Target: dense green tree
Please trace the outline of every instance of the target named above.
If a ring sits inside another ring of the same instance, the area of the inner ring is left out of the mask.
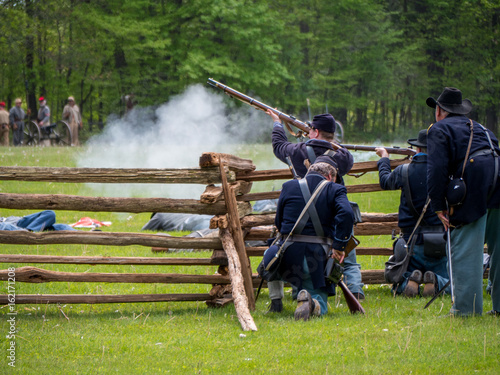
[[[476,104],[472,116],[498,132],[500,85],[499,50],[498,46],[500,9],[498,0],[454,0],[436,3],[429,0],[240,0],[0,0],[0,98],[10,106],[15,97],[24,97],[35,114],[39,95],[47,96],[56,120],[69,94],[75,96],[86,121],[104,121],[108,114],[124,112],[123,96],[133,93],[139,106],[157,105],[182,92],[191,84],[204,83],[211,77],[304,119],[308,117],[307,98],[313,114],[331,111],[354,137],[406,137],[433,122],[432,113],[425,105],[425,97],[438,94],[444,86],[457,86]]]

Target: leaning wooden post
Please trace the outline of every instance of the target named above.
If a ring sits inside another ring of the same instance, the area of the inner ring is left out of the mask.
[[[229,229],[234,240],[235,247],[241,264],[241,272],[243,277],[244,287],[248,301],[248,306],[251,311],[255,310],[255,301],[253,287],[251,266],[247,255],[238,213],[236,198],[232,187],[229,186],[222,163],[220,165],[221,179],[227,210],[228,223]]]
[[[232,295],[238,319],[244,331],[258,331],[249,309],[249,303],[245,289],[245,284],[243,280],[243,275],[241,263],[230,231],[228,228],[219,228],[220,237],[224,248],[227,254],[229,275],[231,280]],[[253,288],[252,290],[252,297],[253,295]]]

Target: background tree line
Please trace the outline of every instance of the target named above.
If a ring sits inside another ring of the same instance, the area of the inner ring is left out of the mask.
[[[210,77],[306,120],[308,116],[306,98],[310,99],[312,113],[330,112],[343,123],[349,133],[363,139],[412,135],[433,121],[433,113],[425,104],[425,97],[439,94],[445,85],[458,87],[475,104],[472,116],[497,133],[500,107],[499,0],[451,0],[439,2],[428,0],[209,0],[0,0],[0,100],[6,100],[9,109],[16,97],[25,98],[33,114],[37,112],[38,96],[46,96],[56,120],[60,114],[68,96],[73,95],[80,106],[85,122],[104,122],[108,114],[124,112],[123,96],[133,93],[139,106],[157,105],[182,92],[190,84],[203,83]]]

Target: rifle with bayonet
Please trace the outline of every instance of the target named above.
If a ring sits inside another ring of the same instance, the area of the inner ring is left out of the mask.
[[[308,124],[299,120],[295,117],[287,114],[276,109],[253,98],[235,90],[228,86],[209,78],[207,82],[210,85],[221,90],[229,96],[237,99],[259,110],[266,112],[269,110],[275,113],[285,125],[292,136],[299,138],[305,136],[307,136],[311,128]],[[365,146],[333,143],[332,144],[335,149],[343,147],[350,150],[359,151],[375,151],[376,146]],[[388,147],[384,147],[389,154],[395,154],[411,156],[417,152],[410,148]],[[297,133],[292,130],[291,125],[299,129]]]

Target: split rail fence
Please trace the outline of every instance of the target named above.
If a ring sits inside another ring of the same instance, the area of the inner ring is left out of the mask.
[[[193,266],[217,266],[218,273],[211,275],[168,274],[148,273],[84,273],[51,271],[29,266],[15,269],[16,282],[40,283],[49,282],[73,282],[211,284],[212,288],[209,293],[102,295],[16,295],[16,303],[36,304],[43,303],[101,303],[187,301],[204,301],[210,306],[220,306],[234,301],[243,330],[256,329],[248,310],[255,310],[254,288],[261,282],[258,276],[252,273],[250,258],[260,261],[266,247],[245,246],[246,241],[268,240],[275,214],[253,214],[250,202],[278,198],[280,191],[251,193],[252,183],[258,181],[292,179],[291,172],[287,169],[257,171],[253,161],[226,154],[204,153],[200,158],[200,168],[184,169],[118,169],[84,168],[6,167],[0,167],[0,180],[67,182],[72,183],[140,183],[203,184],[207,187],[199,199],[141,198],[112,198],[49,194],[24,194],[0,193],[0,208],[12,209],[89,211],[94,212],[158,212],[214,215],[209,225],[213,229],[219,228],[219,236],[214,238],[171,237],[158,234],[142,233],[63,231],[50,232],[0,231],[0,243],[24,245],[73,244],[124,246],[138,245],[158,249],[165,248],[214,250],[211,258],[66,256],[54,255],[0,254],[0,264],[79,264]],[[356,225],[354,232],[355,236],[389,234],[398,231],[397,214],[378,214],[362,213],[363,222]],[[383,270],[362,270],[362,279],[365,284],[384,284]],[[357,255],[391,255],[393,250],[389,248],[357,247]],[[378,184],[347,186],[348,193],[367,193],[381,190]],[[377,170],[376,162],[355,163],[351,173],[360,174]],[[8,280],[8,269],[0,270],[0,280]],[[392,167],[408,162],[405,158],[391,161]],[[8,295],[0,295],[0,304],[8,304]]]

